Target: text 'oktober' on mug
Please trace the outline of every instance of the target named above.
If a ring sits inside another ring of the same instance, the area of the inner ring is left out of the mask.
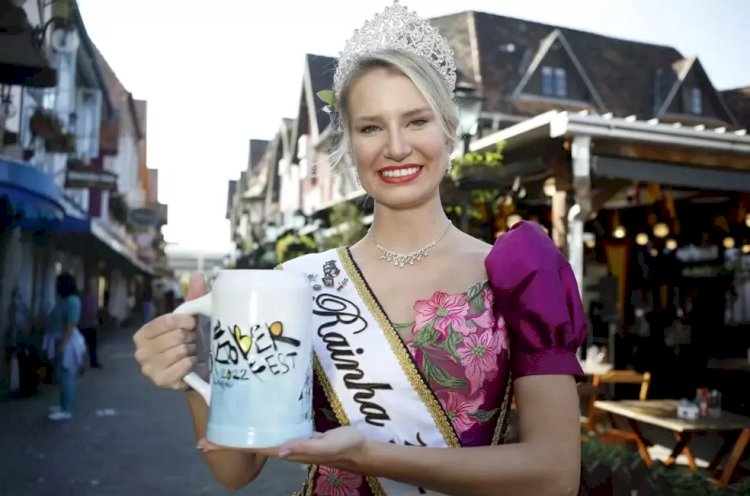
[[[292,439],[311,437],[313,432],[311,411],[312,385],[312,292],[305,275],[301,272],[278,270],[225,270],[219,272],[210,293],[181,305],[174,313],[211,316],[209,368],[209,384],[192,371],[184,381],[201,394],[209,406],[207,439],[214,444],[246,448],[260,448],[277,447]]]

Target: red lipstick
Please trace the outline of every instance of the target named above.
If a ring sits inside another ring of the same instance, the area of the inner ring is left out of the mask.
[[[418,177],[421,173],[423,166],[416,164],[402,164],[398,165],[393,165],[385,167],[378,172],[381,179],[388,184],[402,184],[412,181]]]

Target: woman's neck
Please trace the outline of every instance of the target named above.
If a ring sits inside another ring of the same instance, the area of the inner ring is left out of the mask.
[[[439,237],[445,230],[449,223],[440,201],[440,197],[436,195],[433,200],[413,209],[395,210],[381,204],[375,203],[373,221],[370,236],[381,245],[389,249],[401,252],[410,252],[421,248]]]

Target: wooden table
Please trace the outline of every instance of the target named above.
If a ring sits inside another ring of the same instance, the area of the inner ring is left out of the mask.
[[[731,358],[727,359],[710,359],[706,367],[709,370],[725,372],[729,372],[750,373],[750,361],[744,358]]]
[[[613,365],[609,363],[594,363],[583,361],[579,361],[579,362],[584,373],[588,376],[602,375],[614,369]]]
[[[724,444],[714,458],[709,467],[709,471],[715,471],[725,456],[730,455],[718,479],[719,486],[727,486],[750,441],[750,418],[725,412],[718,418],[705,418],[692,421],[677,418],[678,400],[648,400],[646,401],[596,401],[594,405],[598,409],[623,417],[627,421],[635,436],[637,446],[645,464],[650,467],[652,461],[647,449],[650,444],[641,433],[639,423],[657,426],[674,432],[677,443],[664,465],[673,465],[680,452],[686,455],[691,470],[698,470],[694,458],[688,446],[693,435],[712,432],[721,434],[724,439]],[[735,442],[731,443],[732,433],[740,433]]]

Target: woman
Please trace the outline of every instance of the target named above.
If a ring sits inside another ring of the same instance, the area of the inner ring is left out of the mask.
[[[50,420],[67,420],[72,419],[76,393],[76,378],[86,351],[84,340],[78,329],[78,325],[81,314],[81,301],[78,295],[75,277],[68,273],[61,273],[56,280],[56,291],[58,299],[50,315],[51,329],[51,338],[55,348],[55,360],[60,380],[61,390],[59,407],[53,406],[49,415]]]
[[[216,478],[229,488],[239,488],[256,478],[268,455],[310,465],[307,483],[300,494],[330,495],[421,494],[521,495],[576,494],[579,474],[578,407],[574,376],[582,374],[574,353],[584,333],[583,312],[571,268],[539,227],[523,222],[490,247],[452,227],[440,203],[439,185],[447,170],[455,138],[457,114],[451,97],[455,80],[453,61],[444,39],[412,13],[395,4],[351,39],[341,56],[334,80],[336,123],[341,133],[333,159],[355,167],[361,184],[375,202],[373,225],[367,236],[354,246],[301,257],[284,264],[283,268],[306,271],[316,294],[315,329],[325,329],[326,301],[335,299],[375,331],[358,333],[355,360],[361,379],[356,383],[336,368],[336,358],[315,333],[316,373],[314,400],[316,430],[321,433],[315,439],[294,441],[268,453],[231,450],[204,441],[207,407],[196,393],[186,392],[200,447]],[[161,387],[184,389],[181,379],[197,361],[193,318],[181,315],[166,315],[141,328],[135,336],[137,358],[145,374]],[[501,446],[513,393],[519,411],[520,444]],[[191,298],[204,292],[200,279],[191,281]],[[334,329],[345,332],[344,318]]]

